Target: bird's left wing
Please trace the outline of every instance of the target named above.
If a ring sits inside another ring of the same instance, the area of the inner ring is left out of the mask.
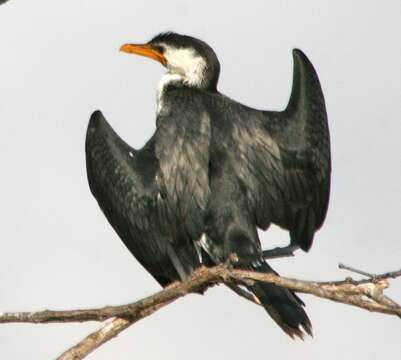
[[[165,219],[174,233],[174,238],[182,240],[184,238],[198,241],[204,230],[204,219],[210,194],[208,171],[209,164],[210,120],[196,91],[177,89],[170,91],[165,97],[166,104],[164,111],[158,115],[157,124],[155,152],[158,159],[160,168],[157,180],[160,193],[159,198],[163,212],[161,218]]]
[[[261,228],[267,228],[270,223],[274,223],[290,231],[292,244],[298,246],[307,251],[312,244],[314,233],[322,224],[326,215],[329,200],[331,168],[329,131],[323,94],[316,72],[307,57],[299,50],[294,50],[294,72],[292,93],[287,108],[283,112],[257,111],[234,103],[227,107],[233,115],[227,120],[231,125],[231,136],[224,141],[231,141],[228,145],[231,149],[228,153],[236,175],[244,185],[251,209],[257,225]]]

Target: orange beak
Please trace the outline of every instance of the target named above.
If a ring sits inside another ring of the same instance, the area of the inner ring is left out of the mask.
[[[164,66],[168,63],[167,62],[165,58],[161,52],[152,46],[147,44],[125,44],[120,47],[120,51],[127,53],[140,55],[143,56],[153,59],[159,62]]]

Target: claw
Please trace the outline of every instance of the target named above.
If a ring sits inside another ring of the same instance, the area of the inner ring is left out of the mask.
[[[285,257],[289,257],[294,256],[294,252],[299,249],[299,246],[295,245],[288,245],[290,246],[282,247],[278,247],[268,250],[263,251],[263,258],[268,259],[278,258]]]

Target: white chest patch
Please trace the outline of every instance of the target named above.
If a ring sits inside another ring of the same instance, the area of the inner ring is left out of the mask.
[[[168,72],[160,80],[157,92],[157,113],[160,114],[163,108],[163,93],[166,86],[172,82],[183,81],[183,77],[181,75],[177,74],[172,74]]]

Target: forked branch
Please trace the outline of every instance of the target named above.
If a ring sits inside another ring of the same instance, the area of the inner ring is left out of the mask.
[[[109,319],[114,319],[57,358],[63,360],[82,359],[101,345],[114,337],[134,323],[158,310],[164,306],[190,293],[221,283],[225,284],[240,295],[255,303],[259,302],[244,290],[236,285],[258,281],[269,282],[292,290],[296,292],[305,293],[368,310],[401,317],[401,306],[384,294],[384,290],[390,285],[388,279],[392,278],[401,277],[401,270],[378,275],[363,273],[370,278],[356,281],[350,278],[341,281],[325,282],[306,281],[282,277],[277,275],[233,269],[229,264],[224,264],[211,268],[202,268],[198,270],[185,282],[175,284],[151,296],[130,304],[118,306],[109,306],[101,308],[82,310],[26,312],[0,313],[0,323],[40,323],[63,322],[102,321]],[[342,268],[360,273],[360,271],[349,267],[342,266]]]

